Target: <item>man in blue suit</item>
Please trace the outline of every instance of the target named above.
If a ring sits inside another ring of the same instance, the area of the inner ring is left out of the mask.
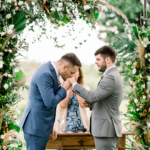
[[[80,61],[74,53],[68,53],[63,56],[62,56],[60,60],[56,62],[48,62],[37,69],[32,78],[29,89],[29,95],[28,102],[25,109],[23,114],[19,123],[19,127],[23,130],[26,143],[27,150],[45,150],[46,145],[49,138],[49,136],[53,140],[57,139],[57,134],[54,128],[53,127],[55,119],[56,107],[58,103],[66,97],[66,92],[70,87],[71,86],[70,82],[67,78],[73,77],[74,73],[79,69],[77,68],[82,66]],[[64,81],[61,87],[59,79],[60,75],[62,77]]]

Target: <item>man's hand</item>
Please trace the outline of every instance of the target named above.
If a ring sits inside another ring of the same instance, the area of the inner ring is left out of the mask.
[[[63,82],[62,87],[66,89],[66,92],[69,88],[70,90],[71,85],[70,81],[71,80],[67,79]]]
[[[71,84],[74,85],[72,84],[76,82],[76,81],[74,77],[70,78],[68,78]]]
[[[83,104],[85,108],[88,107],[93,107],[91,106],[93,105],[88,102],[84,100],[83,103]]]
[[[53,140],[57,139],[57,133],[55,129],[54,130],[54,126],[52,132],[49,137]]]

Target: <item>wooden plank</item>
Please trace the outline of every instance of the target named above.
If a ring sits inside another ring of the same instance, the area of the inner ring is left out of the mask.
[[[47,144],[46,149],[95,149],[95,145],[94,138],[89,132],[83,133],[69,133],[66,132],[62,133],[58,133],[58,138],[55,140],[53,140],[49,139]],[[120,137],[119,139],[118,146],[118,150],[121,150],[126,149],[126,135],[134,135],[134,133],[128,132],[124,132],[123,131],[121,139]]]
[[[95,146],[94,137],[90,136],[92,137],[85,136],[83,137],[77,136],[79,137],[73,137],[69,138],[71,137],[66,137],[62,138],[62,142],[63,146],[90,146],[94,147]]]
[[[118,144],[118,148],[121,148],[126,146],[126,142],[125,139],[126,135],[124,135],[120,138],[119,139]]]

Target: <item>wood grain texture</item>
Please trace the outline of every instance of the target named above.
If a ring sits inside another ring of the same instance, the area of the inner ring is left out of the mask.
[[[94,138],[89,132],[85,133],[69,133],[66,132],[62,133],[58,133],[58,138],[55,140],[51,140],[50,138],[47,144],[46,149],[95,149],[95,145]],[[128,132],[124,132],[123,131],[122,136],[119,140],[118,145],[118,150],[122,150],[126,149],[126,135],[134,135],[134,133]]]

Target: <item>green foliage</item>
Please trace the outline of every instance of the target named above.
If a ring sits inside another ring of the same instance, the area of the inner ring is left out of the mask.
[[[140,0],[108,0],[107,2],[112,5],[114,6],[123,12],[127,17],[130,23],[134,23],[138,25],[140,24],[140,19],[139,21],[140,13],[144,12],[143,11],[143,6]],[[120,33],[124,32],[124,28],[126,28],[122,25],[124,24],[124,19],[116,13],[113,12],[108,9],[104,14],[104,18],[101,17],[100,20],[100,22],[104,25],[109,28],[116,26],[117,28],[116,32],[115,34],[115,30],[110,31],[108,30],[100,31],[99,36],[100,37],[101,37],[101,33],[105,32],[106,34],[106,38],[104,39],[105,41],[110,43],[111,44],[114,40],[117,34]],[[109,23],[106,23],[107,22]]]
[[[144,28],[144,26],[142,31],[137,25],[131,24],[127,26],[126,25],[125,33],[119,34],[114,41],[113,46],[117,50],[118,56],[118,61],[120,61],[125,68],[123,73],[121,74],[125,76],[126,81],[129,83],[131,91],[130,91],[128,95],[129,103],[127,107],[127,112],[126,116],[128,120],[129,120],[128,125],[133,123],[134,128],[134,124],[138,124],[135,133],[135,140],[139,143],[140,143],[143,148],[147,150],[150,147],[147,138],[147,134],[150,123],[150,109],[149,97],[146,93],[150,94],[149,86],[150,82],[150,68],[148,67],[150,64],[150,48],[149,50],[150,43],[149,28]],[[131,146],[130,144],[130,149],[134,149],[136,143],[135,143]],[[129,128],[129,131],[132,131],[132,128]],[[141,138],[138,137],[141,136]]]
[[[23,70],[19,70],[19,72],[17,72],[15,77],[14,78],[14,79],[19,80],[24,78],[25,76],[25,74],[21,71]]]

